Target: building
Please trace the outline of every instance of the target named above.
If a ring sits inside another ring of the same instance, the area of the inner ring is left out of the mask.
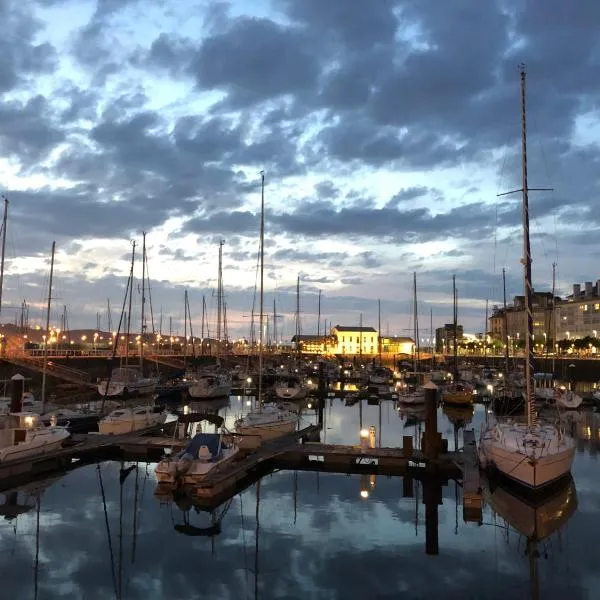
[[[336,340],[333,336],[325,335],[305,335],[303,334],[299,336],[293,336],[291,341],[295,349],[298,349],[298,340],[300,344],[300,352],[307,354],[315,354],[319,355],[331,353],[337,346]]]
[[[411,355],[414,353],[415,343],[413,339],[409,337],[397,337],[393,336],[391,337],[387,336],[381,338],[381,350],[383,354],[392,354],[396,355],[400,354]]]
[[[378,354],[379,350],[378,346],[379,342],[378,332],[372,327],[355,327],[336,325],[331,329],[331,335],[335,340],[335,346],[330,349],[330,353],[345,355],[374,355]]]
[[[565,340],[589,337],[596,338],[600,332],[600,279],[594,284],[585,281],[583,287],[579,284],[573,284],[572,294],[557,304],[556,310],[557,340]]]
[[[488,334],[494,339],[503,342],[506,338],[513,345],[520,346],[525,338],[527,323],[524,296],[514,296],[512,305],[505,308],[494,307],[492,315],[488,321]],[[533,330],[534,344],[545,346],[548,340],[552,340],[554,327],[553,316],[553,305],[558,305],[560,298],[554,298],[550,292],[534,292],[532,296],[533,322]]]
[[[435,336],[435,340],[436,352],[441,353],[449,353],[453,352],[454,336],[454,324],[446,324],[442,327],[436,329]],[[462,339],[464,334],[462,325],[456,325],[456,333],[457,345]]]

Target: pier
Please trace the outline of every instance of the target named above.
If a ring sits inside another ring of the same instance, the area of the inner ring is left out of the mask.
[[[208,509],[217,506],[265,475],[280,470],[291,470],[389,476],[400,476],[408,480],[414,479],[443,482],[454,479],[463,483],[463,517],[465,521],[479,522],[481,518],[482,494],[474,431],[464,431],[464,447],[462,451],[447,451],[447,443],[437,430],[437,409],[436,388],[432,383],[426,391],[426,420],[420,450],[414,449],[412,436],[404,436],[400,447],[377,447],[375,441],[375,429],[362,431],[359,445],[338,445],[321,443],[322,418],[318,418],[318,423],[266,442],[254,451],[240,451],[239,458],[211,471],[208,476],[189,491],[199,505]],[[64,447],[39,457],[31,457],[0,464],[0,489],[6,489],[16,481],[31,480],[54,471],[65,472],[84,465],[110,460],[158,462],[167,451],[177,452],[187,445],[188,439],[179,439],[175,436],[177,420],[164,425],[120,435],[76,434],[71,436]]]

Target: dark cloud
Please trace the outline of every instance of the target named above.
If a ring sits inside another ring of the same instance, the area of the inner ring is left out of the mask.
[[[0,5],[0,70],[0,94],[7,92],[27,82],[30,76],[42,75],[53,72],[57,65],[57,57],[55,49],[48,43],[36,44],[36,37],[42,27],[40,21],[33,16],[25,4],[14,0],[4,0]]]
[[[310,39],[298,28],[281,26],[267,19],[241,17],[230,23],[228,30],[211,36],[203,41],[189,68],[202,89],[223,89],[229,93],[228,100],[232,106],[243,106],[287,94],[302,93],[316,85],[319,72],[317,57],[309,51]]]

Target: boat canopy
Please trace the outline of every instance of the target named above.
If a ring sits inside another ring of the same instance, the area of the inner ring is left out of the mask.
[[[205,420],[219,428],[223,425],[225,419],[216,413],[196,412],[187,414],[178,413],[178,419],[180,423],[192,423],[199,422]]]
[[[184,454],[190,454],[194,459],[198,458],[199,451],[202,446],[206,446],[209,450],[213,458],[216,457],[219,450],[219,441],[220,435],[213,433],[199,433],[194,436],[184,451]]]

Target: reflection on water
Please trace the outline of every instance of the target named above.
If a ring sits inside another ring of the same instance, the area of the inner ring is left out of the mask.
[[[600,597],[600,580],[597,574],[596,535],[600,521],[595,455],[591,454],[590,437],[574,463],[573,480],[536,504],[518,497],[512,489],[494,484],[487,486],[482,526],[462,522],[462,491],[459,483],[366,475],[341,475],[305,472],[280,472],[269,475],[212,511],[205,511],[189,496],[158,488],[152,465],[107,463],[82,467],[68,474],[4,493],[0,501],[1,576],[4,598],[145,599],[163,598],[266,599],[284,598],[321,599],[376,598],[462,598],[571,599]],[[403,435],[418,435],[420,422],[416,415],[401,415],[393,402],[348,407],[335,398],[325,408],[323,433],[331,442],[358,443],[359,427],[375,426],[382,445],[398,444]],[[451,445],[461,445],[463,426],[478,428],[486,413],[477,406],[470,416],[439,413],[439,427]],[[597,422],[595,414],[583,413],[576,430],[585,434]],[[235,414],[237,399],[222,409]]]

